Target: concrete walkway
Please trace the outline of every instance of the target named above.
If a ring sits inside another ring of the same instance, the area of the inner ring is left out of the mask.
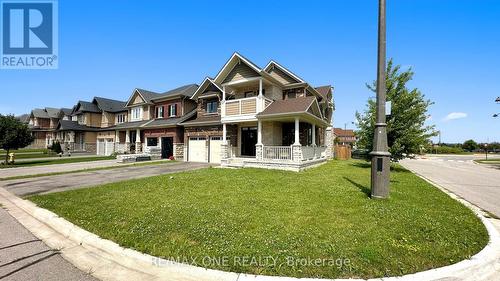
[[[410,159],[406,159],[400,162],[404,167],[422,176],[456,194],[466,200],[500,218],[500,170],[487,165],[480,164],[476,164],[472,161],[473,157],[465,158],[464,156],[452,158],[444,156],[442,157],[434,157],[426,159],[420,159],[414,160]]]
[[[81,271],[62,258],[58,250],[49,248],[44,242],[36,237],[11,216],[6,210],[0,208],[0,280],[77,280],[88,281],[96,279],[89,274]]]
[[[36,194],[55,192],[76,189],[108,183],[137,178],[141,178],[158,175],[197,169],[208,167],[209,165],[205,163],[177,162],[169,163],[140,166],[126,166],[119,168],[67,174],[11,180],[0,181],[0,186],[9,191],[19,196],[24,196]]]

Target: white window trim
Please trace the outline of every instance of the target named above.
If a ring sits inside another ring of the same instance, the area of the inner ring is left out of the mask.
[[[170,104],[169,107],[169,117],[176,117],[177,115],[177,108],[176,104]],[[175,110],[174,114],[172,114],[174,110]]]
[[[142,106],[136,106],[138,107],[133,107],[131,110],[131,116],[130,120],[133,121],[141,121],[143,113]],[[138,115],[138,117],[135,116]],[[139,114],[136,114],[137,113]]]

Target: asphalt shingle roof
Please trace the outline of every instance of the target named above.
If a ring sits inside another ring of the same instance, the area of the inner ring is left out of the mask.
[[[64,131],[96,131],[100,130],[100,128],[96,128],[83,125],[79,124],[78,123],[77,121],[65,120],[60,120],[58,125],[57,130]]]
[[[84,101],[80,101],[76,104],[78,105],[75,107],[79,109],[74,113],[81,112],[86,112],[101,113],[101,111],[95,103]]]
[[[59,118],[59,115],[61,111],[61,109],[57,108],[47,108],[49,107],[45,108],[45,110],[50,118]]]
[[[198,116],[195,119],[187,121],[181,123],[181,125],[185,125],[210,124],[216,124],[221,123],[221,116],[219,115],[201,115],[203,116]]]
[[[150,103],[152,99],[159,97],[161,94],[154,92],[138,88],[135,89],[144,97],[145,101],[145,102]]]
[[[326,100],[328,99],[328,94],[331,88],[331,85],[327,85],[323,86],[317,87],[315,89],[320,93],[322,97]]]
[[[311,96],[304,97],[300,97],[283,100],[278,100],[273,102],[263,111],[256,116],[261,116],[277,114],[291,113],[298,112],[306,112],[309,108],[315,99],[315,97]]]
[[[126,102],[100,97],[93,97],[96,102],[98,107],[103,111],[109,112],[113,113],[126,111],[127,109],[125,108]]]
[[[31,113],[34,117],[39,118],[49,118],[48,113],[43,109],[42,109],[37,108],[33,109]]]
[[[198,84],[188,84],[163,93],[153,98],[152,100],[156,100],[173,96],[181,95],[182,96],[191,97],[198,88]]]

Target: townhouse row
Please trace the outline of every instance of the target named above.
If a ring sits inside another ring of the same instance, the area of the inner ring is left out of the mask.
[[[159,158],[173,158],[184,161],[215,163],[230,167],[260,167],[297,170],[320,163],[333,156],[333,131],[331,125],[334,108],[331,85],[314,87],[289,70],[272,60],[262,69],[238,53],[234,53],[214,78],[206,77],[200,85],[190,84],[162,93],[158,93],[142,89],[135,89],[126,102],[99,97],[89,101],[80,101],[71,109],[35,109],[30,113],[29,123],[35,136],[34,148],[50,146],[57,139],[65,150],[95,152],[100,155],[121,154],[146,154]]]

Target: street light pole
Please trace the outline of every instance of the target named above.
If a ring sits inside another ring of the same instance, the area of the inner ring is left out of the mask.
[[[369,154],[372,156],[371,163],[371,198],[387,198],[389,195],[389,180],[390,158],[390,153],[388,152],[386,114],[385,110],[386,96],[386,37],[386,0],[379,0],[378,31],[378,51],[377,74],[377,82],[376,93],[377,97],[376,104],[376,121],[374,131],[373,151]]]

